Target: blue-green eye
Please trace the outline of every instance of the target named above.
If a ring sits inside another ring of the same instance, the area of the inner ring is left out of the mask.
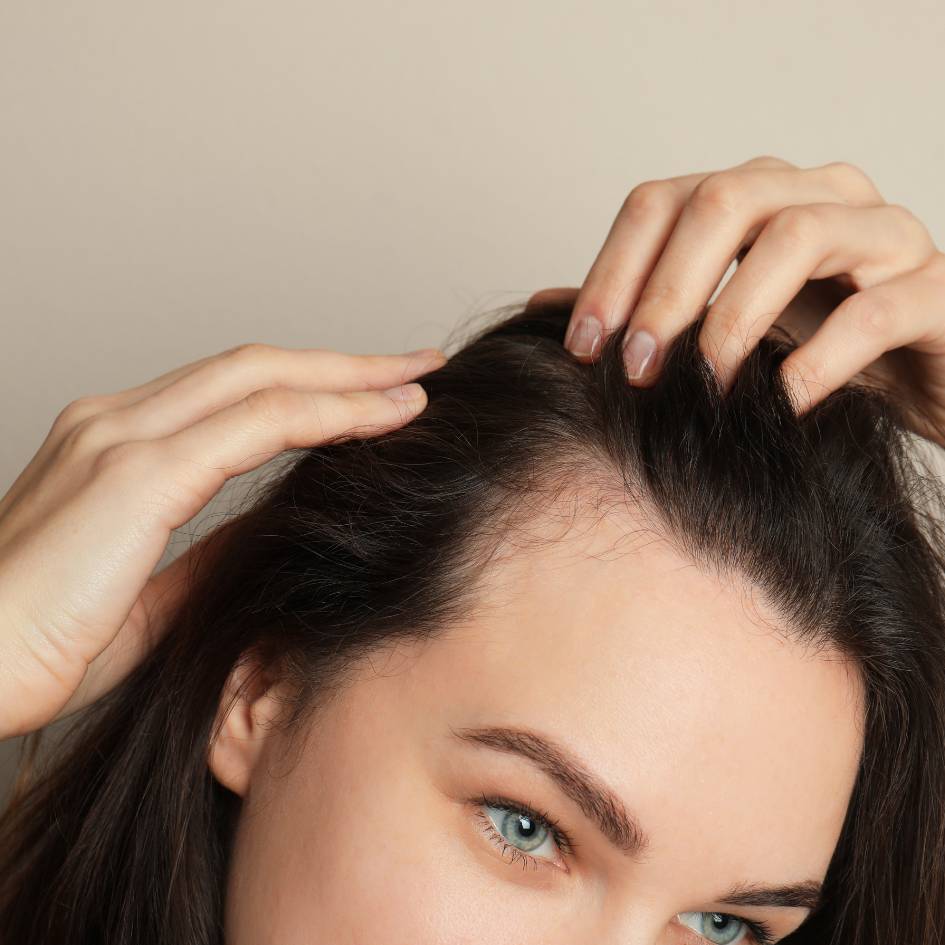
[[[734,945],[742,940],[750,930],[749,923],[734,916],[721,913],[709,912],[684,912],[677,915],[681,922],[701,935],[714,945]]]
[[[561,824],[549,814],[532,804],[524,803],[502,796],[480,794],[468,800],[490,841],[514,862],[521,859],[523,867],[530,866],[534,868],[545,867],[559,870],[567,874],[570,870],[566,861],[574,852],[575,844]]]
[[[555,850],[555,843],[549,826],[532,812],[525,809],[518,810],[486,804],[484,808],[500,836],[519,851],[535,856],[553,859]]]

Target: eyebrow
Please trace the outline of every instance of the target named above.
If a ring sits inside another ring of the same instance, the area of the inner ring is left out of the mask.
[[[510,727],[455,728],[449,726],[451,733],[460,740],[524,758],[544,772],[597,826],[603,835],[619,850],[635,861],[650,849],[651,842],[637,820],[626,808],[616,793],[612,790],[571,752],[549,738],[527,729]],[[803,908],[815,911],[823,904],[823,884],[814,880],[772,886],[739,882],[717,901],[725,905]]]

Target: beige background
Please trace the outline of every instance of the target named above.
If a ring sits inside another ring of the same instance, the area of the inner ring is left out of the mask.
[[[0,494],[37,449],[58,409],[79,395],[125,388],[185,362],[247,340],[372,353],[443,344],[451,328],[471,313],[519,300],[541,286],[580,284],[628,190],[640,180],[724,167],[767,152],[806,166],[845,159],[867,169],[888,200],[911,207],[945,246],[945,133],[940,116],[945,76],[945,9],[938,0],[746,2],[484,0],[462,3],[441,0],[270,2],[183,0],[141,3],[124,0],[5,0],[0,6],[0,402]],[[0,744],[0,788],[14,750]]]

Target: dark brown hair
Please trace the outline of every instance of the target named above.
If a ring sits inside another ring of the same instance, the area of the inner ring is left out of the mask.
[[[607,479],[634,498],[693,562],[749,580],[783,618],[790,633],[837,649],[855,662],[864,681],[867,713],[863,756],[845,822],[827,876],[824,904],[786,942],[814,945],[935,945],[945,934],[945,631],[940,525],[928,502],[943,502],[936,480],[920,462],[893,397],[851,383],[798,419],[776,371],[795,343],[775,326],[745,361],[732,391],[723,397],[697,347],[701,318],[675,339],[654,387],[630,386],[619,354],[624,328],[609,337],[597,362],[582,364],[561,346],[571,309],[551,304],[506,311],[462,345],[444,366],[421,379],[430,401],[418,418],[380,437],[340,440],[304,451],[244,511],[215,532],[183,604],[154,652],[119,686],[83,713],[55,756],[22,785],[0,823],[0,939],[4,945],[219,945],[222,941],[223,894],[237,799],[209,775],[207,753],[227,676],[249,652],[295,681],[298,695],[286,724],[299,725],[360,655],[393,638],[431,636],[473,607],[477,578],[495,541],[520,521],[536,493],[585,478],[589,490]]]

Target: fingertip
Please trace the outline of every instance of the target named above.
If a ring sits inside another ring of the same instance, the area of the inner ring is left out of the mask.
[[[382,392],[387,396],[397,414],[395,426],[408,423],[426,407],[428,398],[424,389],[420,384],[413,382],[390,388]]]
[[[432,347],[412,351],[404,353],[402,357],[413,359],[414,358],[428,358],[442,360],[448,360],[448,356],[438,348]]]
[[[419,383],[413,382],[386,389],[382,392],[398,403],[405,403],[409,405],[423,402],[426,398],[426,393],[423,387]]]
[[[577,357],[593,360],[601,348],[603,336],[603,326],[599,319],[592,315],[582,314],[572,318],[564,342],[564,347]]]
[[[657,358],[658,343],[652,333],[644,329],[640,328],[632,331],[624,344],[623,351],[623,356],[628,379],[632,382],[638,382],[645,383],[646,375],[655,373]]]
[[[441,351],[432,348],[430,349],[422,349],[416,352],[412,352],[405,356],[407,360],[407,366],[404,372],[409,376],[416,376],[426,374],[439,369],[447,363],[448,357]]]

